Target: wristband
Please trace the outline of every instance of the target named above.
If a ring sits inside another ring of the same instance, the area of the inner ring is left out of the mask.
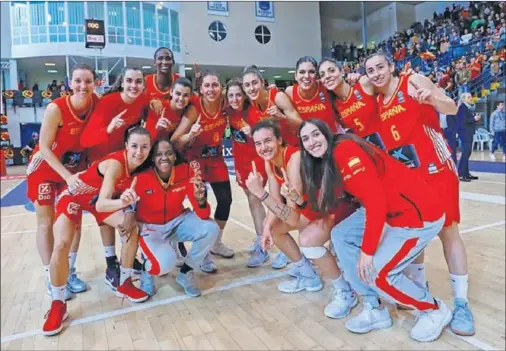
[[[128,206],[123,209],[124,214],[131,213],[135,213],[136,211],[136,204],[134,204],[136,203],[132,204]]]
[[[265,192],[262,196],[261,198],[260,196],[260,201],[263,202],[269,195],[269,194],[266,190]]]
[[[305,209],[307,205],[307,201],[305,201],[300,205],[296,203],[296,205],[297,205],[299,209]]]

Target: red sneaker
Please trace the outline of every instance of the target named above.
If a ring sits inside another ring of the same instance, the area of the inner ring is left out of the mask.
[[[59,300],[53,300],[51,306],[50,310],[47,312],[45,317],[46,319],[42,329],[44,335],[48,336],[52,336],[57,334],[61,331],[63,327],[63,323],[68,317],[66,305],[63,301]]]
[[[116,296],[120,297],[124,297],[126,296],[131,302],[135,302],[137,303],[146,301],[149,297],[149,295],[143,291],[137,288],[133,285],[131,277],[129,277],[123,284],[118,287],[116,292]]]

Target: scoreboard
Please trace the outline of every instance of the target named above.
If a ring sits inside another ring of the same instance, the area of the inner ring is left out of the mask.
[[[86,37],[85,46],[86,48],[101,49],[105,48],[105,28],[103,20],[87,19],[85,21],[85,33]]]

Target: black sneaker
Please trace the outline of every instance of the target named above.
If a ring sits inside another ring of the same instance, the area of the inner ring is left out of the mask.
[[[184,242],[178,242],[178,247],[180,252],[183,257],[186,257],[187,255],[187,250],[184,244]]]
[[[105,283],[110,287],[112,291],[116,291],[119,285],[120,277],[120,268],[119,263],[114,264],[116,265],[108,266],[105,273]]]
[[[470,179],[471,180],[478,180],[479,178],[479,177],[469,174],[468,174],[466,178]]]

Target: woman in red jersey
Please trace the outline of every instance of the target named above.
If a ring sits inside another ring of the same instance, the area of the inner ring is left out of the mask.
[[[294,279],[280,283],[277,288],[282,292],[293,293],[305,290],[310,291],[319,291],[323,286],[320,278],[311,265],[309,259],[319,267],[325,276],[331,279],[334,287],[334,293],[331,303],[326,306],[324,313],[331,318],[345,318],[357,303],[356,295],[345,280],[338,267],[335,259],[323,245],[330,240],[330,230],[337,222],[351,214],[356,209],[351,206],[339,206],[329,215],[323,215],[313,210],[307,203],[307,197],[303,195],[300,152],[298,147],[284,144],[278,125],[270,120],[262,120],[254,127],[252,132],[257,153],[264,159],[270,194],[264,190],[262,176],[254,170],[248,177],[246,182],[249,191],[261,200],[270,210],[267,216],[262,233],[262,245],[265,251],[273,242],[294,262],[297,272]],[[299,246],[288,232],[292,230],[299,230]]]
[[[379,116],[377,98],[374,91],[374,87],[366,76],[361,77],[357,83],[352,86],[343,79],[342,69],[338,63],[332,59],[325,59],[320,62],[318,68],[321,82],[329,92],[330,98],[334,107],[338,112],[339,122],[343,128],[349,129],[357,135],[383,149],[385,149],[379,134]]]
[[[294,86],[290,86],[286,88],[285,92],[291,99],[302,120],[310,118],[317,118],[327,123],[333,132],[337,134],[338,128],[338,118],[333,107],[327,91],[322,83],[317,80],[317,62],[313,57],[305,56],[299,59],[296,64],[296,69],[295,78],[297,82]]]
[[[185,258],[175,281],[185,290],[186,294],[193,297],[200,296],[201,292],[194,272],[199,266],[216,241],[219,232],[219,228],[215,221],[209,219],[211,210],[207,200],[205,185],[200,178],[196,178],[186,162],[182,162],[182,158],[168,139],[160,139],[153,145],[151,161],[153,165],[147,170],[136,175],[137,179],[136,191],[142,196],[135,206],[135,211],[125,216],[132,216],[132,223],[128,225],[139,226],[139,246],[142,251],[144,260],[144,269],[141,276],[141,289],[151,296],[156,293],[154,277],[166,274],[172,270],[177,264],[178,256],[171,244],[173,242],[192,242],[191,250]],[[183,203],[187,197],[193,207],[193,211],[185,208]]]
[[[454,101],[447,96],[428,79],[420,74],[397,77],[393,75],[394,67],[383,54],[376,54],[365,60],[366,74],[380,94],[378,98],[382,139],[389,153],[413,168],[439,192],[440,199],[444,201],[446,217],[444,227],[439,236],[442,241],[444,253],[448,266],[455,299],[455,305],[451,329],[458,335],[473,335],[475,331],[473,318],[467,297],[468,283],[467,256],[464,244],[459,233],[458,223],[460,222],[459,195],[459,181],[454,163],[438,122],[438,113],[456,115],[457,108]],[[424,272],[423,254],[415,262],[416,266],[409,267],[411,272]],[[425,286],[426,282],[424,274],[417,274],[412,278]]]
[[[262,77],[256,66],[246,67],[243,73],[243,90],[247,95],[251,104],[248,108],[248,112],[247,116],[249,125],[253,128],[259,121],[265,118],[272,118],[279,122],[282,133],[283,140],[290,145],[298,145],[299,141],[296,135],[296,131],[302,120],[289,97],[284,93],[274,87],[267,90]]]
[[[43,327],[43,334],[48,335],[56,335],[62,330],[64,320],[68,317],[66,305],[63,298],[66,277],[68,273],[67,257],[74,234],[75,227],[81,220],[83,210],[87,211],[93,215],[98,223],[104,223],[116,228],[121,227],[125,216],[122,209],[138,201],[133,174],[144,162],[148,157],[151,146],[151,140],[148,132],[143,127],[135,127],[128,132],[124,149],[117,151],[105,156],[96,162],[83,173],[79,175],[79,182],[72,184],[60,194],[56,207],[57,211],[54,228],[56,235],[54,252],[51,258],[51,276],[52,304]],[[131,233],[122,232],[123,240],[121,257],[120,280],[116,293],[118,297],[126,297],[133,302],[143,302],[149,297],[146,293],[138,289],[132,284],[131,273],[138,242],[138,230],[136,227]]]
[[[138,125],[146,114],[149,104],[148,99],[144,92],[145,85],[142,71],[135,68],[125,68],[109,91],[101,98],[82,133],[80,140],[81,147],[86,148],[90,164],[108,154],[124,148],[125,136],[126,131],[133,126]],[[115,235],[114,228],[102,223],[97,223],[100,227],[107,265],[105,276],[105,282],[114,292],[118,288],[119,270],[115,248]],[[136,270],[140,270],[140,264],[136,261]]]
[[[332,229],[332,240],[342,267],[352,288],[364,297],[364,310],[346,322],[347,329],[356,333],[366,333],[372,330],[390,327],[392,323],[388,310],[380,305],[379,296],[420,310],[420,315],[410,334],[413,339],[424,343],[437,339],[453,315],[442,300],[434,299],[426,287],[416,284],[404,275],[403,270],[430,242],[442,228],[445,216],[443,207],[440,203],[437,191],[415,172],[357,136],[350,134],[333,135],[327,126],[316,118],[302,122],[300,136],[303,147],[302,156],[304,186],[307,191],[312,208],[322,213],[328,213],[341,201],[355,201],[361,204],[361,208]]]
[[[53,228],[54,216],[54,205],[57,194],[64,185],[72,185],[79,182],[76,172],[85,168],[83,149],[79,144],[79,137],[99,98],[94,93],[95,71],[87,65],[80,64],[72,67],[70,83],[74,95],[56,99],[46,108],[42,122],[39,143],[33,151],[27,170],[27,196],[35,205],[38,226],[36,235],[39,254],[45,268],[48,292],[50,293],[49,266],[54,244]],[[80,225],[70,250],[69,261],[71,271],[66,298],[72,298],[71,292],[81,292],[87,289],[86,285],[77,277],[74,265],[79,245],[80,233]]]
[[[171,139],[179,149],[184,149],[185,156],[193,170],[206,182],[210,184],[217,201],[217,207],[214,214],[214,218],[220,228],[220,234],[210,253],[231,259],[235,253],[223,243],[222,239],[225,226],[229,217],[232,199],[228,168],[225,162],[222,151],[222,140],[227,123],[224,108],[224,99],[222,93],[222,87],[217,74],[209,72],[202,72],[201,96],[195,96],[191,97],[191,104],[196,108],[196,113],[186,113]],[[202,270],[209,273],[216,271],[216,266],[209,254],[201,265]]]

